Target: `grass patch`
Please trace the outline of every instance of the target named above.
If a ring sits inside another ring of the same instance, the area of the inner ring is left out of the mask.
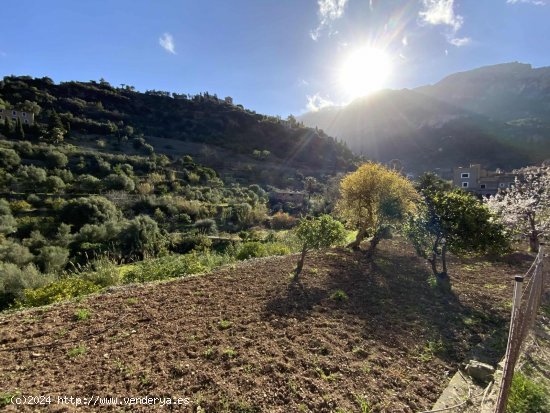
[[[516,372],[513,378],[506,413],[550,413],[550,399],[548,394],[542,386],[536,383],[520,372]]]
[[[350,298],[349,297],[343,290],[339,289],[337,290],[331,294],[330,298],[335,301],[346,301]]]
[[[74,312],[73,319],[75,321],[84,321],[89,319],[91,315],[91,313],[88,309],[82,308],[81,308]]]
[[[72,358],[79,356],[86,353],[87,352],[87,348],[83,345],[80,345],[80,346],[73,348],[67,351],[67,355]]]
[[[232,327],[232,323],[230,321],[226,320],[220,320],[218,323],[218,328],[221,330],[226,330]]]

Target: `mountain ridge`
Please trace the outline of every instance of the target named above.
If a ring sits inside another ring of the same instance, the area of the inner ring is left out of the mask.
[[[514,62],[483,67],[449,75],[437,83],[413,89],[383,90],[363,98],[356,99],[346,106],[325,108],[317,112],[310,112],[298,117],[305,125],[320,128],[330,135],[342,139],[354,150],[373,160],[385,162],[398,157],[408,170],[416,172],[439,168],[448,169],[458,165],[474,162],[482,163],[488,167],[509,169],[542,161],[550,156],[550,124],[547,120],[550,116],[550,67],[532,69],[532,65]],[[420,147],[425,153],[415,153],[414,147]]]

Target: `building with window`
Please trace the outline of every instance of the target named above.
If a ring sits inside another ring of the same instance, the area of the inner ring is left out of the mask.
[[[12,109],[0,109],[0,123],[3,124],[6,117],[8,118],[15,124],[16,120],[19,118],[22,124],[30,126],[34,124],[34,113],[14,110]]]
[[[458,167],[453,170],[453,185],[461,188],[467,191],[475,193],[479,195],[486,196],[493,195],[497,193],[499,189],[505,189],[514,183],[516,175],[512,173],[507,173],[499,169],[493,172],[482,168],[480,164],[473,164],[468,167]]]

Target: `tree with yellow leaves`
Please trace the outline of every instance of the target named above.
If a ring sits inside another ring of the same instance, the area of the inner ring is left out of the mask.
[[[390,229],[404,220],[408,214],[414,213],[420,198],[410,181],[394,170],[389,169],[380,164],[368,162],[362,165],[354,172],[349,174],[343,178],[340,184],[340,196],[336,208],[337,212],[350,227],[358,230],[356,239],[347,246],[358,250],[361,242],[366,238],[370,238],[370,244],[367,254],[371,256],[379,242],[390,234]]]

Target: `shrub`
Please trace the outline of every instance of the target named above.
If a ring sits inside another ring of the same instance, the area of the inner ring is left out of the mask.
[[[277,230],[288,229],[293,228],[296,224],[296,219],[287,213],[279,211],[272,216],[270,222],[272,228]]]
[[[20,164],[21,160],[17,153],[12,149],[0,148],[0,168],[8,169],[12,169],[16,167]]]
[[[266,251],[266,256],[276,256],[287,255],[291,253],[291,251],[290,247],[282,243],[278,242],[270,242],[264,244]]]
[[[187,253],[193,251],[204,251],[209,250],[212,245],[212,242],[207,236],[199,234],[188,234],[181,236],[176,236],[172,241],[172,245],[171,249],[175,252],[182,253]]]
[[[247,242],[242,245],[237,254],[237,260],[243,260],[251,258],[262,257],[266,256],[267,252],[266,248],[263,243],[257,242]]]
[[[112,202],[105,198],[100,196],[92,195],[94,196],[73,199],[66,204],[63,208],[60,215],[63,217],[63,222],[72,225],[75,230],[79,230],[84,224],[96,224],[120,218],[120,213]]]
[[[100,191],[102,185],[101,180],[91,175],[84,174],[86,175],[81,175],[78,179],[78,187],[81,192],[88,193],[96,193]]]
[[[32,261],[34,257],[31,253],[28,248],[16,242],[9,240],[5,240],[0,246],[0,261],[12,263],[20,267],[24,266]]]
[[[206,271],[208,268],[201,263],[198,254],[193,253],[184,255],[170,255],[157,259],[144,261],[137,264],[128,272],[124,274],[123,279],[125,283],[138,282],[144,282],[160,280],[178,277],[183,277],[187,275],[194,274]]]
[[[27,201],[23,200],[16,200],[18,201],[13,201],[10,203],[10,207],[13,212],[15,212],[28,211],[32,209],[32,207]]]
[[[66,166],[68,162],[68,160],[67,156],[62,153],[58,151],[49,151],[45,154],[44,158],[45,157],[46,164],[49,168],[53,169],[54,168],[62,168]]]
[[[64,268],[68,261],[69,255],[69,251],[65,248],[57,246],[45,246],[40,249],[40,253],[36,259],[44,273],[52,273],[61,271]]]
[[[157,223],[147,215],[141,215],[128,222],[124,230],[120,233],[120,243],[124,254],[128,256],[134,255],[140,258],[157,256],[165,247],[166,243],[166,239],[161,233]]]
[[[81,278],[92,283],[102,287],[107,287],[119,284],[121,278],[119,269],[113,261],[106,257],[101,257],[88,263],[80,270],[80,274]]]
[[[120,190],[128,192],[132,192],[135,188],[135,184],[133,180],[126,175],[110,174],[104,179],[104,183],[106,188],[112,190]]]
[[[62,192],[65,188],[65,183],[60,177],[56,176],[49,176],[46,181],[45,185],[48,192],[57,193]]]
[[[508,403],[506,410],[507,413],[517,413],[550,412],[550,403],[548,396],[545,392],[543,387],[528,378],[520,372],[515,372],[513,378]]]
[[[217,233],[217,229],[216,222],[212,219],[202,219],[200,220],[199,220],[194,223],[194,227],[202,234],[208,235],[212,235]]]
[[[6,308],[15,301],[24,298],[24,290],[41,287],[51,282],[51,277],[41,274],[35,266],[31,264],[21,269],[17,265],[9,263],[4,263],[0,262],[0,309]]]
[[[46,305],[93,293],[99,291],[101,287],[91,282],[78,277],[71,277],[58,280],[40,288],[25,290],[23,299],[18,302],[19,306],[30,307]]]

